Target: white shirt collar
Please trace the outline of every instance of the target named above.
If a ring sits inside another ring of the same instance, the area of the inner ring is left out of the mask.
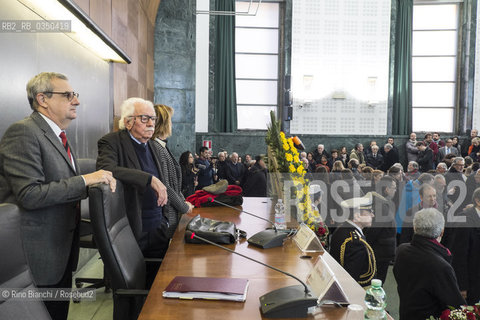
[[[348,223],[355,227],[360,233],[363,237],[364,235],[362,229],[352,221],[350,220],[346,220],[347,222]]]
[[[476,212],[480,219],[480,208],[479,210],[476,206],[475,208]]]
[[[130,132],[129,130],[128,132],[130,136],[137,144],[146,145],[146,143],[143,143],[136,139]]]
[[[53,131],[56,136],[62,144],[63,145],[62,139],[60,137],[60,133],[63,132],[64,132],[56,123],[46,116],[39,112],[38,112],[47,123]],[[74,161],[71,161],[71,163],[74,169],[76,169]],[[73,157],[73,153],[71,153],[72,160],[75,160],[74,159]]]
[[[63,130],[53,121],[49,118],[43,114],[39,112],[38,112],[47,123],[53,131],[55,135],[56,135],[60,142],[61,140],[61,138],[59,136],[60,134]]]

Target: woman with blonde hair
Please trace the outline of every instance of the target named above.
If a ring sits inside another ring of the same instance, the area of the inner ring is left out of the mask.
[[[342,161],[340,160],[338,160],[334,162],[332,166],[332,173],[331,178],[332,182],[336,180],[342,179],[341,178],[341,173],[345,168]]]
[[[168,236],[172,237],[178,225],[181,215],[186,213],[190,213],[193,208],[192,204],[186,201],[181,191],[182,183],[182,176],[180,166],[167,147],[167,138],[172,134],[172,118],[174,111],[171,107],[159,104],[154,106],[157,118],[155,129],[152,139],[154,141],[155,148],[154,152],[158,155],[163,177],[163,182],[167,188],[168,202],[163,208],[163,212],[169,223]]]

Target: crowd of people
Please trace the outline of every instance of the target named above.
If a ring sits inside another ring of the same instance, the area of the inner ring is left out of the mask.
[[[220,151],[217,156],[213,156],[212,151],[206,147],[201,147],[198,154],[193,155],[190,151],[183,152],[179,160],[182,170],[182,192],[185,197],[192,195],[196,191],[223,180],[227,180],[229,185],[233,185],[240,186],[243,190],[243,195],[249,197],[263,197],[267,196],[267,171],[263,156],[259,155],[252,158],[251,154],[246,154],[243,162],[241,157],[235,151],[229,156],[227,151]]]
[[[343,148],[327,153],[321,143],[313,152],[300,154],[308,168],[309,180],[323,189],[324,196],[318,208],[330,230],[330,253],[350,274],[360,285],[367,286],[374,277],[385,281],[389,265],[394,264],[394,275],[397,283],[400,300],[400,319],[426,319],[432,315],[437,317],[449,306],[459,306],[466,303],[474,304],[480,301],[480,295],[477,289],[480,283],[480,253],[476,252],[480,247],[480,164],[477,160],[480,143],[476,130],[471,130],[471,136],[461,147],[456,137],[442,141],[437,133],[425,134],[425,140],[417,141],[415,132],[411,134],[406,146],[408,160],[407,171],[399,162],[399,153],[391,137],[381,149],[374,141],[365,150],[362,144],[356,144],[349,154]]]
[[[79,201],[87,196],[87,187],[97,183],[107,184],[115,192],[117,180],[124,184],[124,199],[129,223],[145,258],[163,258],[182,214],[192,212],[193,206],[186,198],[195,192],[220,181],[243,188],[243,196],[267,196],[266,167],[262,156],[244,155],[244,162],[236,152],[220,151],[215,158],[209,149],[202,147],[197,156],[188,151],[183,153],[178,162],[169,150],[167,140],[172,131],[173,108],[138,98],[129,98],[122,103],[119,130],[100,137],[98,144],[97,171],[82,175],[73,150],[64,132],[76,117],[80,96],[71,88],[66,75],[43,71],[27,83],[27,96],[33,114],[9,127],[0,141],[0,203],[14,203],[21,207],[22,240],[35,285],[48,288],[70,288],[78,256]],[[470,138],[460,146],[457,136],[442,142],[438,133],[428,134],[419,142],[413,132],[406,146],[408,164],[406,173],[399,161],[399,152],[391,136],[382,147],[373,142],[366,148],[358,142],[350,152],[344,147],[327,152],[321,143],[313,152],[299,154],[312,186],[319,185],[318,192],[312,192],[312,201],[330,230],[330,252],[360,285],[367,286],[374,277],[386,280],[388,266],[393,262],[400,298],[401,319],[423,319],[434,316],[449,306],[478,302],[480,297],[480,143],[477,130],[472,130]],[[68,301],[44,301],[53,319],[67,319]],[[147,271],[147,283],[151,284],[158,269],[153,267]]]

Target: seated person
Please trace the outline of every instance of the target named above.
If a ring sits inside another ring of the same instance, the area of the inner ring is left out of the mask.
[[[376,273],[375,257],[372,249],[367,242],[362,230],[363,228],[371,226],[373,217],[372,208],[372,198],[368,196],[358,198],[352,198],[341,202],[341,207],[349,211],[349,218],[341,225],[336,229],[332,236],[330,246],[330,253],[355,280],[362,286],[369,286],[371,281]]]
[[[452,258],[450,251],[439,242],[443,233],[445,222],[443,215],[436,208],[428,208],[417,212],[413,221],[414,229],[414,235],[411,242],[403,244],[398,247],[393,271],[397,284],[400,301],[399,311],[401,320],[427,320],[430,316],[439,317],[442,312],[450,306],[457,307],[466,303],[460,292],[454,271],[450,263]]]

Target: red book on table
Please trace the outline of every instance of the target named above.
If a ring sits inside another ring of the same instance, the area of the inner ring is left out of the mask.
[[[234,278],[221,278],[199,277],[176,276],[163,291],[163,297],[168,298],[193,299],[207,299],[218,300],[245,301],[248,287],[248,279]]]

